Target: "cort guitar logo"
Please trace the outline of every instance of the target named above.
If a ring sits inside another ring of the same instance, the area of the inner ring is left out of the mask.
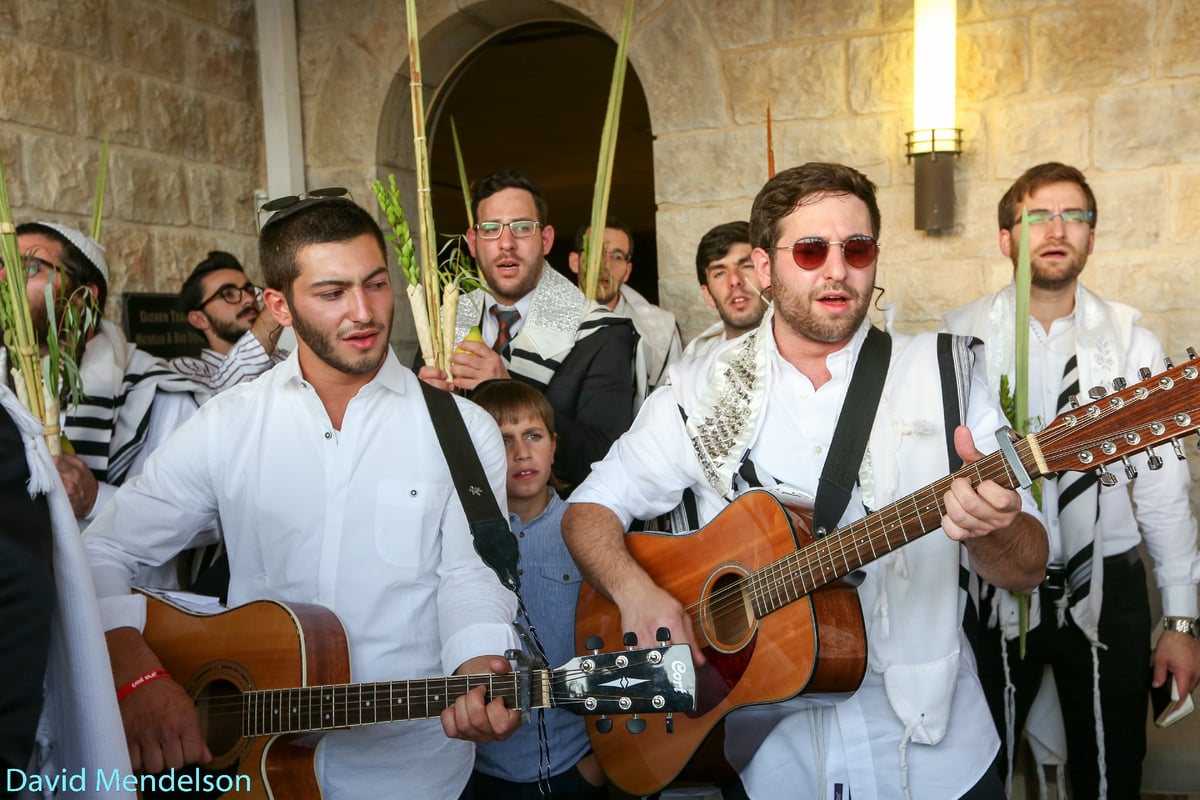
[[[670,679],[677,691],[682,692],[686,691],[684,684],[684,678],[688,669],[688,665],[681,661],[673,661],[671,665],[670,674]]]

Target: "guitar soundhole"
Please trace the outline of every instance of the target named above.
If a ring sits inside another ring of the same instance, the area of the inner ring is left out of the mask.
[[[720,650],[734,651],[742,647],[753,632],[754,618],[744,591],[744,576],[740,573],[731,571],[720,574],[710,583],[704,606],[706,631],[713,646]]]
[[[243,740],[241,729],[242,713],[241,692],[235,684],[227,680],[217,679],[207,684],[196,697],[196,703],[201,731],[213,756],[212,767],[218,767],[241,756],[241,751],[250,740]]]

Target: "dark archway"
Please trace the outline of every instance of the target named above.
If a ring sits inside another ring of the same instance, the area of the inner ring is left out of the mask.
[[[465,230],[466,219],[450,128],[452,116],[459,134],[469,181],[498,168],[515,167],[527,173],[544,188],[557,238],[548,261],[570,277],[566,256],[576,229],[590,219],[599,145],[617,43],[604,33],[581,24],[555,21],[531,23],[502,31],[474,50],[444,81],[430,110],[431,170],[436,228],[441,232]],[[634,271],[629,283],[653,302],[658,302],[658,284],[652,137],[648,107],[640,82],[631,65],[627,70],[609,211],[627,222],[634,231]]]

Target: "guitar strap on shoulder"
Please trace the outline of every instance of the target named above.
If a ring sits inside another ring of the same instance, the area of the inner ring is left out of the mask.
[[[519,549],[508,522],[502,515],[456,403],[450,394],[420,381],[421,386],[435,431],[471,530],[475,549],[481,558],[496,574],[503,585],[519,595],[520,582],[518,572]]]
[[[871,325],[858,357],[819,481],[813,512],[813,529],[816,536],[821,537],[835,529],[850,500],[852,490],[858,479],[858,473],[866,448],[890,362],[892,338],[886,333]]]

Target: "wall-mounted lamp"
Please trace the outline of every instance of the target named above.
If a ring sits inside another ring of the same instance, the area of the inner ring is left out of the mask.
[[[929,231],[943,231],[953,228],[955,199],[953,164],[957,155],[962,152],[962,130],[955,125],[956,0],[914,0],[914,103],[913,130],[907,133],[907,158],[915,163],[915,229]]]

